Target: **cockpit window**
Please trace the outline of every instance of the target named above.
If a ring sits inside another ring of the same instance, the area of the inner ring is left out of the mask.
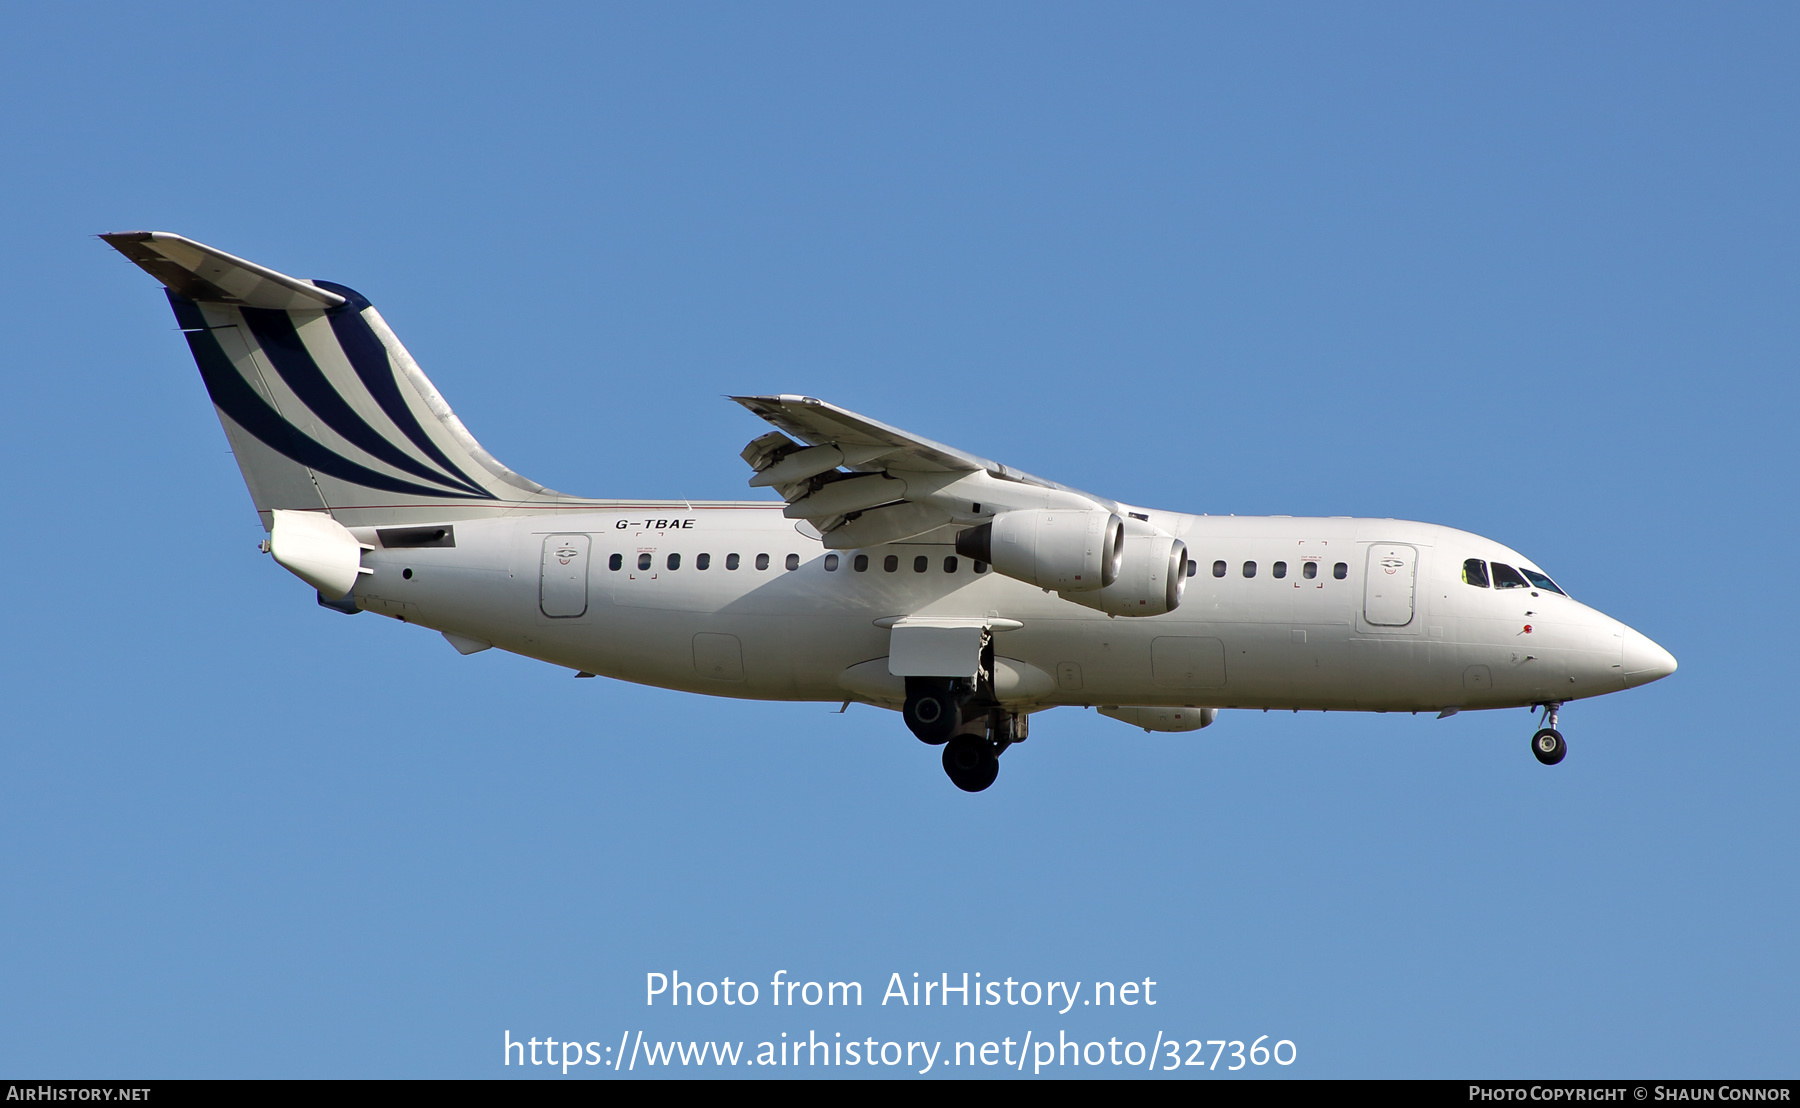
[[[1535,587],[1562,595],[1567,595],[1563,590],[1544,574],[1528,567],[1523,567],[1522,571]]]
[[[1470,585],[1484,588],[1489,587],[1489,582],[1486,562],[1481,559],[1466,559],[1463,565],[1463,580]]]
[[[1527,583],[1515,569],[1504,564],[1495,562],[1491,564],[1493,579],[1493,585],[1496,589],[1523,588],[1529,587]]]

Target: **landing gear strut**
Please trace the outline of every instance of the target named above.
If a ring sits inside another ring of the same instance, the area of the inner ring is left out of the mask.
[[[1533,735],[1531,742],[1533,754],[1541,764],[1554,765],[1560,763],[1567,753],[1566,743],[1562,735],[1556,728],[1561,702],[1549,702],[1545,706],[1544,726]]]

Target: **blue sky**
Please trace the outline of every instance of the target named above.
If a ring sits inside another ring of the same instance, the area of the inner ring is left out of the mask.
[[[782,1033],[950,1041],[1035,1036],[1294,1040],[1297,1076],[1791,1076],[1796,1023],[1793,474],[1799,17],[1786,5],[1124,5],[252,6],[91,4],[17,9],[0,39],[0,199],[10,213],[0,451],[16,484],[0,565],[12,586],[0,656],[7,725],[0,749],[0,1071],[43,1076],[503,1076],[501,1036],[775,1039]],[[963,796],[891,713],[725,701],[589,680],[495,651],[463,658],[429,631],[319,610],[308,589],[254,552],[261,530],[156,285],[91,235],[134,228],[171,229],[294,274],[346,282],[373,299],[483,444],[520,473],[581,495],[745,496],[739,447],[765,429],[722,394],[801,391],[1049,477],[1131,501],[1198,512],[1385,515],[1458,525],[1522,549],[1585,601],[1650,634],[1682,662],[1670,680],[1565,710],[1569,759],[1549,771],[1529,757],[1524,711],[1429,717],[1228,713],[1203,734],[1155,737],[1075,709],[1042,715],[990,793]],[[891,972],[1159,982],[1155,1009],[896,1011],[873,1002]],[[644,1008],[646,972],[863,981],[871,1003],[850,1012]]]

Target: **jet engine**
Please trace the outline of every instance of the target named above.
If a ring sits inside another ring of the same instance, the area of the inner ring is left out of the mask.
[[[1189,732],[1205,728],[1215,721],[1217,713],[1216,708],[1113,706],[1100,706],[1098,710],[1100,714],[1141,728],[1147,732]]]
[[[990,522],[959,532],[955,546],[960,555],[990,564],[997,573],[1055,592],[1064,599],[1117,616],[1152,616],[1166,613],[1179,606],[1186,579],[1187,548],[1183,541],[1135,523],[1128,529],[1118,515],[1107,511],[1047,509],[1002,512]]]
[[[1185,586],[1188,555],[1185,542],[1164,534],[1124,534],[1118,575],[1111,584],[1101,590],[1090,592],[1058,591],[1061,598],[1117,616],[1151,616],[1165,614],[1179,606]]]
[[[1090,593],[1112,586],[1120,571],[1124,526],[1119,516],[1103,509],[1085,510],[1045,509],[1002,512],[991,521],[958,533],[955,548],[960,555],[990,564],[997,573],[1060,593]]]

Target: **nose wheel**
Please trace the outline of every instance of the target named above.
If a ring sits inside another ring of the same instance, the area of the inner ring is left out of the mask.
[[[1567,747],[1563,736],[1556,728],[1558,713],[1561,704],[1554,702],[1545,705],[1544,726],[1533,735],[1531,742],[1533,754],[1539,762],[1545,765],[1556,765],[1563,760],[1567,752]]]

